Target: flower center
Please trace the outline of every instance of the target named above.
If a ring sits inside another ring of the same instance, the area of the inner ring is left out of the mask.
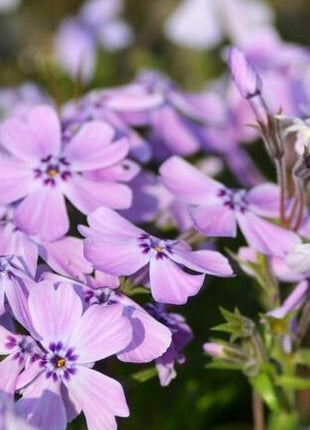
[[[157,238],[149,235],[147,234],[143,234],[138,238],[138,242],[139,246],[144,254],[149,254],[155,256],[155,258],[160,259],[169,254],[173,253],[172,249],[173,241],[163,240]]]
[[[218,196],[222,198],[224,206],[225,206],[232,210],[236,210],[241,212],[243,213],[245,212],[247,208],[247,204],[245,196],[246,194],[245,190],[237,190],[223,189],[218,192]]]
[[[61,341],[55,343],[51,343],[47,351],[41,358],[40,362],[40,366],[44,368],[46,373],[46,378],[52,378],[54,382],[64,379],[69,380],[72,375],[76,372],[76,363],[78,356],[74,352],[73,348],[65,348]]]
[[[58,168],[54,167],[51,167],[46,170],[46,174],[50,177],[53,178],[58,175],[59,171]]]
[[[38,167],[34,169],[34,173],[35,179],[41,179],[44,185],[51,186],[56,186],[57,182],[62,180],[65,181],[70,177],[71,177],[70,164],[64,157],[57,157],[50,155],[41,159]]]
[[[57,359],[56,362],[56,366],[57,368],[61,368],[65,366],[66,364],[66,359],[61,357]]]

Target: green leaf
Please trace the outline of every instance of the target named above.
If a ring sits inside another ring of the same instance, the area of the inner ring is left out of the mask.
[[[269,408],[273,411],[279,411],[280,407],[279,401],[277,396],[275,387],[269,375],[265,371],[261,371],[255,376],[249,379],[253,387],[260,395]]]
[[[300,390],[309,389],[310,387],[310,378],[308,379],[296,376],[290,376],[282,375],[284,376],[279,376],[276,381],[277,385],[281,386],[285,388],[296,390]]]
[[[131,378],[139,382],[145,382],[150,379],[157,375],[157,371],[155,367],[149,367],[149,368],[141,370],[131,375]]]

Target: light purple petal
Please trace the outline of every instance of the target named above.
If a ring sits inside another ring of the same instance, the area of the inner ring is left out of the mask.
[[[170,106],[166,106],[151,112],[151,118],[152,126],[154,127],[156,136],[158,136],[169,148],[173,154],[184,155],[189,155],[199,150],[199,141],[185,121],[186,120]]]
[[[299,237],[294,233],[271,223],[260,218],[251,212],[248,211],[244,214],[238,212],[236,215],[241,230],[250,246],[265,254],[278,257],[282,257],[290,251],[296,244],[300,243]]]
[[[93,264],[96,269],[99,269],[109,274],[119,276],[128,276],[134,273],[147,264],[149,260],[148,255],[144,254],[138,245],[137,240],[128,241],[115,239],[115,241],[108,238],[108,240],[101,240],[93,237],[88,237],[84,243],[84,254],[87,260],[88,260]]]
[[[69,338],[79,322],[82,314],[82,303],[79,297],[74,290],[69,284],[60,284],[56,290],[53,284],[47,281],[42,281],[37,284],[31,289],[29,297],[29,309],[33,324],[34,329],[42,338],[41,342],[46,346],[51,342],[56,342],[60,341],[66,345]]]
[[[171,381],[177,377],[177,374],[174,368],[174,360],[170,363],[162,363],[159,359],[156,363],[156,367],[158,374],[159,379],[160,381],[160,385],[165,387],[169,385]]]
[[[290,312],[298,310],[304,303],[308,299],[310,289],[308,281],[302,281],[296,286],[283,303],[282,306],[275,309],[267,314],[277,318],[283,318]]]
[[[249,204],[249,209],[256,213],[258,215],[270,217],[279,217],[280,207],[280,190],[278,186],[274,184],[262,184],[256,186],[249,191],[246,196],[246,199]]]
[[[73,237],[65,237],[53,242],[41,242],[39,245],[39,254],[52,269],[56,272],[63,275],[78,279],[84,274],[92,272],[92,265],[84,258],[83,251],[83,240]]]
[[[237,229],[235,212],[231,209],[223,205],[223,202],[219,202],[218,204],[211,204],[207,206],[204,205],[190,209],[190,214],[193,222],[196,228],[206,236],[213,236],[236,237],[236,233]]]
[[[75,206],[83,213],[87,214],[102,206],[106,206],[115,209],[126,209],[131,206],[132,196],[131,191],[127,185],[119,184],[115,182],[101,181],[93,181],[77,174],[72,176],[69,181],[63,183],[63,189],[66,196],[72,203]]]
[[[59,62],[67,73],[74,79],[76,79],[80,76],[83,82],[87,82],[91,80],[94,71],[96,54],[95,41],[93,35],[76,20],[72,19],[68,19],[63,22],[58,30],[55,40],[55,52]]]
[[[233,275],[232,269],[228,261],[228,259],[218,252],[214,251],[206,250],[197,250],[199,251],[184,252],[176,251],[169,257],[177,263],[181,264],[190,269],[201,273],[205,273],[224,277]]]
[[[107,306],[93,305],[88,308],[79,321],[77,321],[70,339],[70,346],[74,347],[74,353],[78,355],[78,363],[90,363],[102,359],[119,352],[125,348],[130,343],[132,336],[132,330],[131,325],[128,319],[122,316],[123,311],[123,307],[118,304]]]
[[[204,275],[192,275],[188,274],[182,270],[172,261],[167,258],[158,259],[153,258],[150,263],[150,283],[152,295],[157,302],[172,304],[183,304],[187,302],[188,297],[196,295],[200,289],[203,283]]]
[[[148,362],[162,355],[168,348],[171,342],[171,331],[165,326],[156,320],[142,308],[126,297],[126,301],[128,301],[128,305],[124,307],[123,315],[129,319],[132,326],[133,336],[131,341],[122,352],[117,355],[120,360],[125,362],[142,363]],[[125,301],[122,302],[125,306]]]
[[[220,183],[207,177],[181,158],[176,156],[173,156],[163,163],[160,168],[161,179],[166,188],[179,199],[189,204],[201,204],[206,201],[210,202],[214,197],[217,202],[217,195],[218,191],[224,188]]]
[[[14,202],[24,197],[28,194],[32,192],[36,189],[36,185],[34,180],[34,176],[26,165],[15,160],[7,158],[0,158],[0,204],[6,204]]]
[[[26,197],[18,206],[15,213],[14,218],[17,225],[20,228],[26,233],[32,235],[38,234],[41,239],[49,241],[57,239],[65,235],[69,228],[69,221],[63,196],[59,189],[44,187]]]
[[[85,234],[88,238],[88,236],[100,237],[104,239],[109,238],[113,241],[114,239],[135,240],[145,233],[142,229],[138,228],[116,212],[110,209],[102,207],[88,215],[87,219],[90,226],[90,229],[85,230]],[[84,235],[83,230],[80,225],[80,231]]]
[[[216,45],[222,40],[222,33],[217,21],[213,3],[202,0],[185,0],[180,3],[168,18],[165,23],[164,26],[165,35],[175,43],[192,48],[203,50],[207,49]]]
[[[114,164],[126,156],[129,148],[129,145],[126,138],[112,144],[112,141],[115,131],[110,125],[102,121],[92,121],[83,125],[83,126],[66,146],[63,152],[63,156],[67,158],[73,165],[72,167],[76,170],[90,170],[107,167]],[[119,151],[119,156],[113,153]]]
[[[104,49],[111,52],[123,49],[133,42],[134,38],[133,33],[130,27],[126,22],[119,20],[114,20],[106,23],[105,25],[101,26],[100,30],[97,35],[99,44]]]
[[[48,379],[44,376],[46,375],[42,373],[27,391],[27,395],[25,396],[17,402],[17,409],[20,415],[24,417],[30,424],[36,426],[36,428],[47,430],[65,430],[67,422],[65,409],[60,394],[60,385],[53,382],[52,378]]]
[[[80,404],[85,415],[87,423],[87,427],[92,430],[116,430],[117,426],[114,416],[120,416],[125,417],[129,415],[129,412],[122,387],[117,381],[98,372],[83,366],[78,366],[78,370],[74,376],[66,384],[70,393]]]
[[[1,127],[0,132],[1,142],[4,147],[18,158],[32,163],[51,154],[58,155],[60,150],[61,138],[59,121],[53,108],[44,105],[32,108],[28,114],[27,119],[27,123],[14,117],[7,120]]]
[[[234,47],[230,49],[228,59],[228,63],[231,70],[232,76],[239,91],[242,96],[247,99],[252,97],[260,93],[262,88],[262,84],[261,80],[254,69],[249,63],[243,52]]]
[[[1,393],[5,393],[9,394],[14,395],[16,388],[16,384],[18,376],[21,371],[23,367],[23,363],[20,363],[18,359],[15,359],[11,356],[9,356],[0,362],[0,387]]]

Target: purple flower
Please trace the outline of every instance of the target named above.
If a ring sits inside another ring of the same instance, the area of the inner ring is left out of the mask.
[[[109,275],[96,270],[95,278],[88,276],[85,277],[84,282],[78,282],[47,272],[42,274],[41,279],[45,280],[49,280],[55,283],[67,283],[69,288],[74,288],[84,302],[85,308],[94,305],[108,306],[118,304],[123,307],[123,316],[129,320],[132,337],[130,343],[121,351],[116,355],[123,362],[144,363],[151,361],[165,353],[171,342],[171,333],[169,329],[155,319],[139,305],[131,299],[119,291],[119,278]]]
[[[95,362],[118,352],[128,345],[131,339],[131,332],[128,320],[122,316],[122,307],[116,304],[108,307],[93,305],[83,313],[81,300],[74,290],[61,283],[56,290],[51,282],[44,281],[37,284],[31,289],[28,300],[29,312],[29,324],[32,335],[38,346],[38,350],[31,356],[31,362],[19,376],[17,388],[22,390],[23,397],[17,403],[19,412],[32,424],[44,430],[65,430],[67,422],[72,420],[82,409],[86,417],[88,428],[116,429],[115,416],[128,416],[129,412],[121,385],[115,380],[92,369]],[[11,333],[6,336],[6,351],[15,346],[17,336]]]
[[[219,182],[205,176],[181,158],[173,156],[161,166],[160,171],[163,183],[179,200],[189,205],[190,214],[197,229],[207,236],[222,236],[235,237],[238,224],[247,241],[251,247],[265,254],[281,257],[291,250],[300,240],[298,236],[292,232],[264,220],[261,216],[277,217],[279,212],[279,191],[277,186],[270,184],[264,184],[256,186],[249,191],[228,189]]]
[[[90,121],[95,120],[104,121],[113,127],[116,131],[116,137],[125,137],[128,139],[130,147],[129,154],[136,160],[143,162],[149,161],[151,154],[149,144],[133,129],[128,126],[118,113],[114,112],[106,106],[107,94],[111,90],[105,90],[103,91],[92,91],[77,101],[70,101],[63,106],[62,119],[65,137],[70,139],[72,135],[72,130]]]
[[[0,203],[6,204],[22,200],[17,207],[14,217],[18,227],[28,234],[40,236],[44,240],[52,241],[61,237],[69,230],[69,221],[65,204],[64,195],[83,213],[88,213],[100,206],[105,205],[120,209],[129,208],[131,201],[131,194],[129,189],[124,185],[106,181],[93,181],[86,178],[82,173],[96,169],[108,167],[118,162],[125,157],[128,151],[128,143],[124,139],[111,143],[114,135],[114,130],[105,123],[94,121],[87,124],[80,129],[66,145],[62,145],[60,124],[55,112],[51,107],[41,106],[31,109],[26,122],[13,118],[7,120],[1,127],[1,143],[12,156],[8,157],[2,157],[0,161],[1,168]]]
[[[93,263],[94,267],[110,274],[127,276],[132,275],[143,268],[149,268],[150,287],[154,299],[159,302],[175,304],[184,304],[190,296],[197,294],[202,285],[205,274],[212,274],[216,276],[232,276],[232,270],[227,259],[218,252],[205,250],[197,251],[192,251],[186,242],[178,240],[163,240],[148,234],[141,229],[135,226],[115,212],[106,208],[100,208],[88,216],[89,227],[79,226],[80,232],[86,236],[85,245],[85,257]],[[185,272],[182,266],[201,274],[195,275]]]
[[[141,73],[133,84],[122,87],[106,93],[106,106],[112,110],[122,114],[122,117],[130,123],[137,125],[152,125],[152,132],[151,139],[159,145],[164,144],[164,148],[173,154],[189,155],[195,152],[199,149],[200,145],[199,137],[197,131],[197,122],[205,121],[200,115],[198,110],[188,101],[184,93],[168,78],[164,75],[156,71],[148,70]]]
[[[175,363],[182,364],[185,362],[185,357],[182,351],[193,338],[192,332],[185,320],[180,314],[172,313],[168,313],[164,305],[156,304],[154,305],[146,305],[146,310],[163,324],[167,326],[171,330],[172,336],[172,341],[170,346],[164,354],[155,361],[161,385],[165,386],[169,385],[172,379],[176,378]]]

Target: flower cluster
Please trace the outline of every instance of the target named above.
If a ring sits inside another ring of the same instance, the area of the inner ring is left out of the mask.
[[[225,53],[231,79],[225,74],[200,94],[187,93],[162,72],[142,69],[130,83],[117,87],[96,89],[61,105],[32,84],[0,91],[0,355],[0,428],[61,430],[83,412],[89,430],[112,430],[117,428],[116,417],[127,417],[129,413],[124,386],[114,378],[114,370],[131,362],[137,366],[147,363],[158,373],[160,385],[167,386],[177,375],[177,367],[186,361],[185,350],[196,334],[175,307],[208,295],[208,285],[213,277],[230,278],[240,274],[239,268],[259,285],[260,316],[256,323],[236,309],[232,312],[221,309],[225,323],[216,328],[232,335],[229,341],[215,339],[204,344],[203,350],[215,359],[215,365],[239,368],[272,411],[294,408],[294,399],[287,381],[301,384],[297,364],[309,365],[300,350],[310,319],[309,299],[310,295],[310,215],[307,206],[307,187],[310,176],[310,119],[301,117],[302,104],[308,102],[309,53],[296,46],[285,43],[269,27],[272,18],[264,7],[259,15],[257,35],[250,40],[230,28],[243,52],[235,46]],[[109,0],[91,0],[84,4],[78,16],[63,22],[56,39],[57,52],[67,72],[88,82],[94,70],[96,44],[111,49],[125,47],[132,39],[131,30],[118,18],[122,2]],[[277,184],[266,179],[244,145],[261,138],[277,176]],[[176,41],[181,40],[180,26],[189,1],[169,20],[165,31]],[[197,41],[194,32],[191,39],[204,47],[220,42],[222,29],[216,25],[213,34]],[[222,173],[226,166],[236,184],[229,187],[213,177]],[[210,1],[209,16],[228,11]],[[280,282],[294,284],[285,295],[280,290]],[[221,237],[232,251],[222,247]],[[240,229],[241,248],[236,240]],[[260,49],[260,42],[269,49]]]

